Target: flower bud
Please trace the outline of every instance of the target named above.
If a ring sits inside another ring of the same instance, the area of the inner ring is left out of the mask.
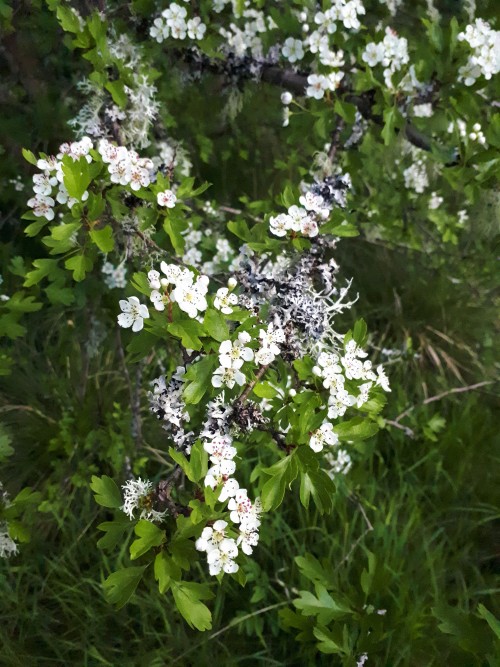
[[[231,277],[230,279],[229,277],[227,284],[229,289],[231,290],[235,288],[237,284],[237,280],[233,277]]]
[[[287,91],[286,91],[281,94],[281,100],[282,104],[287,106],[291,103],[293,98],[291,93]]]

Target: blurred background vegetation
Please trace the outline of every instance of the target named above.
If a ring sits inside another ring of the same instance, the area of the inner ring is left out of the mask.
[[[361,296],[348,320],[365,317],[379,361],[386,359],[381,350],[393,350],[388,370],[393,390],[383,414],[387,421],[378,435],[352,451],[354,466],[347,479],[340,479],[333,515],[321,517],[305,511],[290,493],[281,512],[267,516],[245,589],[226,579],[214,602],[214,632],[201,635],[189,629],[153,585],[141,588],[126,608],[116,612],[104,601],[100,583],[117,564],[94,546],[106,513],[93,502],[88,485],[91,474],[105,473],[122,480],[127,471],[154,477],[163,463],[161,431],[147,411],[144,382],[157,374],[145,366],[125,366],[115,325],[116,295],[105,292],[98,272],[76,287],[77,302],[67,308],[44,301],[44,308],[23,318],[24,334],[2,345],[0,389],[1,447],[15,450],[1,466],[0,478],[12,496],[26,484],[41,492],[43,500],[28,544],[21,545],[19,556],[0,563],[0,664],[10,667],[37,665],[336,665],[335,657],[318,653],[310,619],[297,615],[291,602],[299,590],[310,590],[315,575],[296,556],[313,555],[332,596],[369,610],[363,623],[338,622],[338,633],[348,635],[355,666],[357,636],[371,636],[369,665],[464,666],[500,665],[499,626],[486,610],[499,617],[500,548],[498,331],[499,281],[498,192],[491,188],[479,197],[456,243],[445,243],[438,237],[417,242],[414,227],[428,228],[427,207],[414,210],[409,228],[400,225],[392,203],[374,195],[382,216],[387,212],[387,233],[375,232],[368,219],[358,219],[362,235],[340,242],[336,259]],[[39,240],[25,238],[22,220],[32,170],[21,158],[20,147],[50,152],[71,135],[67,123],[81,102],[75,83],[86,73],[86,63],[68,51],[54,18],[41,2],[18,2],[12,17],[4,20],[0,72],[0,203],[2,291],[9,294],[22,286],[22,270],[13,258],[22,255],[26,263],[46,252]],[[306,117],[299,137],[282,128],[279,96],[266,85],[247,84],[241,91],[224,91],[215,75],[190,84],[177,72],[163,72],[158,85],[169,105],[162,112],[163,127],[183,143],[193,162],[193,175],[214,185],[206,195],[237,209],[248,201],[276,199],[287,181],[301,179],[322,143]],[[143,442],[138,449],[131,435],[130,388],[142,378]],[[391,169],[392,155],[362,156],[368,170]],[[25,191],[15,189],[16,178],[26,185]]]

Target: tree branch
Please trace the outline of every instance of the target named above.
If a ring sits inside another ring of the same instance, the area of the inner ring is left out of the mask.
[[[269,363],[268,365],[261,366],[255,377],[251,382],[247,384],[246,388],[237,400],[236,403],[243,404],[247,399],[254,387],[257,383],[262,377],[265,373],[269,367]]]

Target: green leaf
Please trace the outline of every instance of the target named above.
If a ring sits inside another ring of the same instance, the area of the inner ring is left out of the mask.
[[[106,534],[97,541],[97,548],[111,550],[121,541],[123,535],[131,525],[128,517],[124,516],[121,520],[117,520],[108,522],[103,522],[96,527]]]
[[[117,509],[121,507],[123,503],[122,497],[119,489],[113,479],[105,475],[101,477],[92,476],[90,487],[94,493],[94,498],[97,503],[105,507]]]
[[[310,554],[306,554],[305,556],[298,556],[294,559],[300,570],[301,574],[314,583],[318,582],[326,586],[326,585],[331,584],[331,577],[316,558]]]
[[[394,108],[385,109],[383,114],[384,120],[384,126],[381,133],[383,139],[386,146],[390,144],[394,136],[396,124],[397,114],[397,110],[393,107]]]
[[[490,631],[484,624],[484,621],[471,614],[464,611],[457,607],[452,607],[445,604],[439,604],[431,609],[432,613],[440,622],[438,626],[442,633],[453,635],[461,648],[472,653],[479,653],[483,655],[487,654],[492,644],[492,639]]]
[[[159,528],[151,522],[146,520],[140,520],[135,526],[134,531],[139,539],[135,540],[130,546],[130,554],[131,560],[134,560],[148,552],[151,548],[160,546],[165,538],[165,531]]]
[[[342,603],[334,600],[323,585],[319,584],[315,586],[317,597],[312,593],[308,591],[299,591],[300,597],[293,600],[294,606],[302,612],[306,616],[316,616],[318,623],[326,625],[335,619],[339,619],[344,617],[352,612],[349,607]]]
[[[183,346],[187,349],[198,350],[202,350],[202,343],[199,336],[203,336],[204,331],[202,325],[195,320],[191,319],[187,320],[181,320],[168,324],[168,332],[175,337],[180,338]]]
[[[102,252],[107,253],[111,252],[114,248],[114,244],[113,231],[111,226],[107,225],[101,229],[90,231],[90,236],[92,240],[99,248]]]
[[[176,254],[182,256],[184,253],[185,245],[185,241],[180,228],[177,226],[175,221],[170,217],[166,217],[163,223],[163,227],[165,231],[169,237]]]
[[[64,7],[63,5],[59,5],[56,11],[57,17],[64,31],[74,33],[78,33],[82,31],[82,28],[80,24],[80,20],[73,9],[68,7]]]
[[[341,439],[357,441],[366,439],[376,434],[379,429],[379,425],[362,417],[357,417],[352,419],[335,425],[335,431]]]
[[[177,608],[189,625],[200,631],[210,630],[212,626],[211,613],[207,606],[199,600],[209,599],[213,596],[206,585],[189,582],[172,582],[172,591]]]
[[[367,338],[367,327],[366,323],[363,319],[359,319],[355,323],[352,336],[354,340],[358,346],[362,347],[366,344]]]
[[[317,626],[313,628],[313,633],[318,641],[317,647],[321,653],[330,654],[344,654],[346,653],[342,645],[338,642],[338,638],[329,630],[325,627],[321,626]]]
[[[356,110],[356,105],[336,99],[334,106],[334,111],[342,117],[347,123],[352,124],[355,122]]]
[[[190,477],[191,473],[190,463],[183,453],[177,450],[172,447],[169,448],[169,453],[171,457],[182,469],[187,476]]]
[[[108,602],[116,606],[117,609],[122,608],[129,600],[135,591],[147,566],[140,566],[125,568],[113,573],[104,581],[103,586],[105,592],[105,596]]]
[[[159,592],[163,594],[170,587],[172,580],[177,581],[181,578],[181,570],[177,564],[162,550],[156,557],[154,563],[154,572],[155,578],[158,582]]]
[[[12,441],[11,437],[8,434],[0,432],[0,462],[8,458],[14,453],[14,449],[9,445]]]
[[[79,221],[74,223],[62,224],[51,228],[51,236],[57,241],[66,241],[76,232],[83,226]]]
[[[136,363],[145,357],[150,354],[158,340],[158,337],[151,333],[143,330],[140,334],[133,337],[127,347],[127,361],[131,363]]]
[[[232,221],[228,222],[227,227],[234,235],[241,239],[245,241],[252,241],[252,235],[247,223],[241,220],[237,221]]]
[[[220,311],[213,309],[207,309],[204,318],[203,325],[208,334],[217,341],[221,342],[225,340],[229,339],[229,328],[223,315]]]
[[[298,203],[298,195],[294,191],[292,187],[288,184],[285,188],[282,197],[282,202],[285,207],[288,208]]]
[[[127,94],[124,89],[124,85],[123,81],[119,80],[110,81],[105,84],[105,88],[110,92],[114,102],[122,109],[126,107],[128,100]]]
[[[483,604],[479,604],[477,610],[479,616],[485,620],[498,639],[500,640],[500,622]]]
[[[42,303],[38,302],[35,302],[35,297],[30,295],[25,297],[25,291],[18,291],[13,294],[9,300],[5,303],[5,307],[10,311],[19,313],[36,312],[42,308]]]
[[[309,505],[309,500],[311,495],[320,514],[327,513],[331,511],[333,507],[333,500],[335,492],[335,485],[326,472],[322,470],[301,472],[300,498],[302,505],[307,509]]]
[[[89,164],[84,156],[78,160],[74,160],[68,156],[64,156],[62,169],[64,184],[68,192],[69,196],[74,198],[80,201],[84,193],[87,189],[93,179],[101,169],[101,165],[98,163]]]
[[[190,480],[196,483],[200,481],[201,478],[205,477],[208,469],[208,454],[204,448],[201,440],[198,440],[193,446],[191,450],[189,462],[190,462],[190,471],[191,473]]]
[[[37,159],[33,153],[29,150],[24,148],[22,148],[22,154],[25,160],[31,164],[35,166],[37,166]]]
[[[56,304],[61,304],[67,306],[71,305],[75,299],[75,294],[73,290],[67,287],[63,287],[61,282],[57,283],[52,283],[49,287],[45,288],[45,292],[51,303]]]
[[[195,404],[199,403],[211,385],[210,380],[214,370],[218,364],[218,359],[216,355],[207,355],[200,360],[190,366],[184,377],[186,383],[183,390],[183,395],[186,403]]]
[[[287,486],[289,487],[298,474],[298,467],[296,457],[294,452],[269,468],[264,469],[263,472],[272,477],[262,486],[261,498],[263,507],[265,511],[274,510],[282,503]]]
[[[32,237],[36,236],[40,231],[43,227],[47,225],[49,221],[45,218],[41,218],[43,219],[38,219],[34,222],[27,226],[24,231],[27,236]],[[22,216],[23,219],[27,219],[28,214]]]
[[[256,396],[264,398],[271,399],[277,396],[278,392],[276,388],[269,383],[270,382],[264,381],[266,382],[261,382],[257,383],[253,389],[253,392]]]
[[[59,270],[57,259],[37,259],[33,261],[34,270],[30,271],[26,274],[26,278],[24,282],[24,287],[30,287],[37,284],[45,277],[55,276]]]
[[[73,272],[73,279],[77,282],[82,281],[85,277],[87,272],[91,271],[93,267],[93,263],[91,259],[83,254],[78,254],[70,258],[65,261],[65,267]]]
[[[18,255],[13,257],[10,262],[9,267],[9,271],[14,275],[22,277],[25,277],[26,273],[25,261],[23,257]]]

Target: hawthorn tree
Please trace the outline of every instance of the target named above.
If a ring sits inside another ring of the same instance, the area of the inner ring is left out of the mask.
[[[494,27],[493,6],[467,3],[452,16],[440,13],[432,2],[419,3],[409,22],[400,1],[246,2],[222,0],[172,3],[141,0],[81,4],[46,0],[60,27],[78,80],[73,96],[79,109],[58,146],[22,151],[32,170],[32,193],[26,198],[25,235],[41,239],[43,254],[28,267],[18,258],[9,271],[20,278],[20,288],[1,304],[0,329],[12,339],[24,334],[24,314],[47,306],[83,309],[94,300],[119,349],[129,393],[133,447],[120,474],[104,468],[91,479],[96,502],[113,513],[100,526],[99,548],[119,551],[126,543],[131,563],[109,575],[104,582],[105,596],[119,608],[126,604],[143,578],[155,577],[161,594],[168,593],[188,625],[202,631],[211,628],[212,575],[222,587],[227,576],[244,586],[248,561],[259,548],[259,530],[290,492],[308,511],[332,512],[336,489],[353,464],[363,465],[363,441],[388,425],[382,413],[390,385],[383,364],[371,366],[371,350],[376,343],[362,318],[345,325],[357,297],[355,276],[345,276],[335,257],[341,238],[359,235],[431,252],[444,243],[456,244],[481,193],[497,186],[500,117],[497,111],[500,34]],[[275,160],[259,164],[258,180],[270,183],[267,199],[253,197],[251,183],[243,187],[238,201],[226,201],[224,189],[192,177],[193,166],[218,159],[217,123],[233,123],[250,103],[255,114],[238,151],[244,163],[258,133],[274,123]],[[298,629],[312,618],[319,650],[353,658],[328,624],[335,618],[360,614],[351,605],[333,601],[319,575],[319,564],[303,558],[299,566],[315,585],[315,593],[302,591],[286,621]],[[15,553],[41,496],[24,489],[12,502],[5,497],[0,547],[2,557]],[[133,458],[144,455],[143,424],[158,419],[156,471],[146,478]],[[362,664],[371,629],[365,625],[357,661]],[[359,513],[371,525],[353,490]],[[145,419],[141,410],[146,400],[151,414]]]

